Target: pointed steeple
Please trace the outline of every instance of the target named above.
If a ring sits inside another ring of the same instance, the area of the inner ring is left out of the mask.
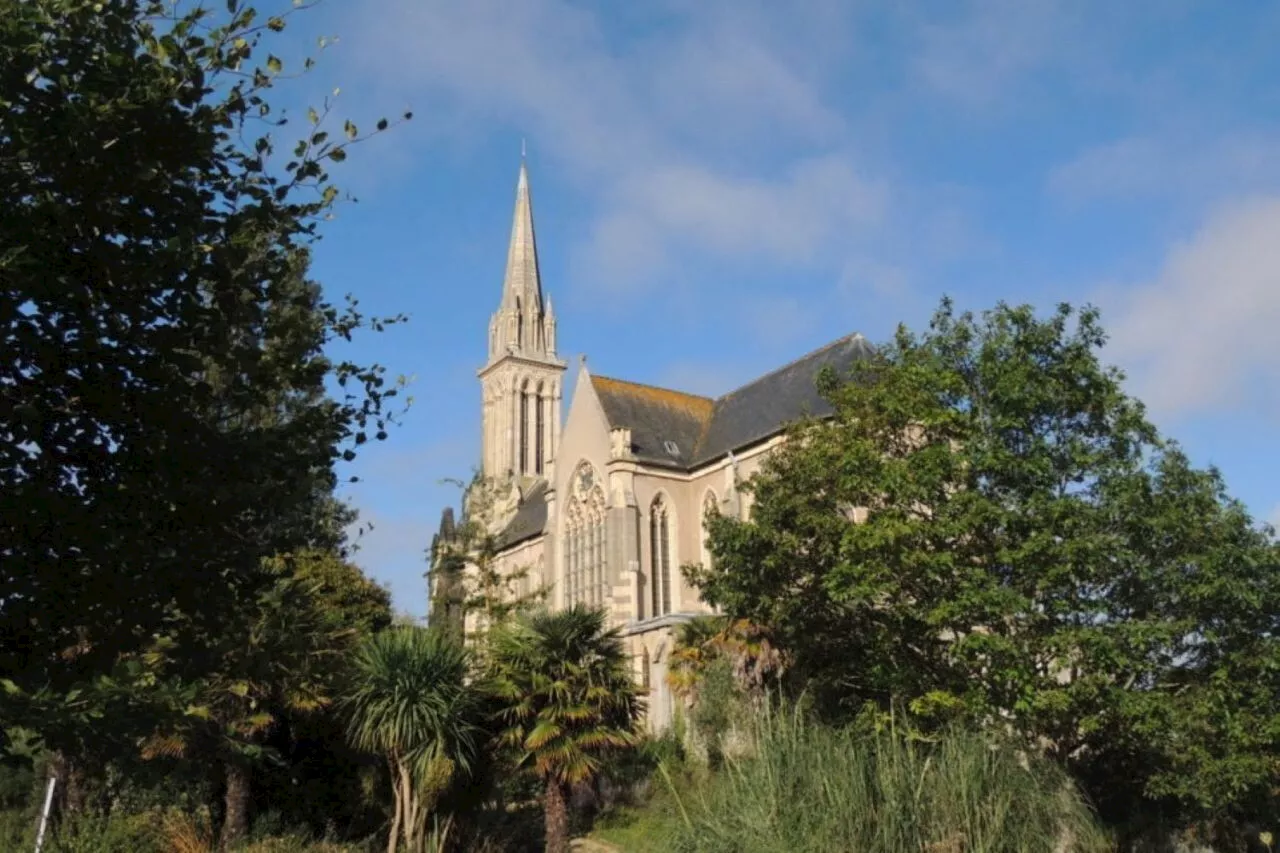
[[[478,372],[483,391],[483,470],[488,477],[517,476],[525,487],[536,478],[546,478],[558,444],[562,377],[566,364],[556,354],[556,322],[549,297],[543,297],[535,236],[528,169],[522,146],[515,206],[500,303],[489,324],[489,347],[487,363]]]
[[[503,307],[518,305],[526,312],[541,313],[542,293],[538,262],[527,167],[527,163],[522,153],[518,180],[515,206],[504,281]]]
[[[522,152],[501,302],[490,324],[490,362],[509,352],[515,352],[527,357],[542,358],[555,356],[555,321],[548,304],[544,304],[538,260],[527,164],[522,143]]]

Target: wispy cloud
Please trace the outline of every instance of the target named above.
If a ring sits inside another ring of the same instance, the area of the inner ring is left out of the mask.
[[[917,48],[912,61],[913,70],[923,84],[943,95],[973,106],[985,105],[1005,95],[1010,87],[1041,67],[1061,58],[1065,44],[1071,43],[1073,52],[1080,47],[1063,36],[1071,24],[1069,5],[1058,0],[975,0],[955,5],[940,21],[937,17],[919,21],[917,32]]]
[[[1051,196],[1073,205],[1096,203],[1169,201],[1199,205],[1242,193],[1254,193],[1280,184],[1280,163],[1275,152],[1280,149],[1280,132],[1257,128],[1241,131],[1214,132],[1211,128],[1168,127],[1160,132],[1129,136],[1092,146],[1050,171],[1046,186]]]
[[[1213,214],[1195,234],[1171,250],[1155,280],[1114,295],[1119,320],[1113,327],[1115,359],[1130,370],[1139,395],[1159,414],[1178,415],[1272,405],[1280,391],[1280,353],[1275,334],[1280,320],[1280,195],[1232,203]]]
[[[764,4],[709,3],[671,9],[661,6],[622,39],[591,8],[561,0],[510,3],[493,0],[392,0],[379,15],[359,15],[342,28],[347,52],[390,101],[427,100],[424,114],[529,134],[540,157],[572,165],[566,171],[588,198],[592,222],[571,250],[570,266],[578,280],[590,282],[594,293],[663,285],[662,271],[693,255],[747,265],[766,263],[830,270],[833,280],[849,256],[875,255],[874,238],[896,216],[895,194],[883,181],[872,178],[849,117],[830,107],[831,66],[814,58],[837,56],[843,48],[824,23],[843,14],[836,3],[820,3],[796,17]]]

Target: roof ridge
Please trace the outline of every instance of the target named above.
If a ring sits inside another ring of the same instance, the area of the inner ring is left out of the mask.
[[[866,341],[865,337],[859,332],[854,332],[836,339],[816,348],[737,387],[714,399],[718,403],[760,382],[795,366],[826,350],[832,349],[841,344],[858,340]]]
[[[596,374],[590,374],[591,379],[611,382],[675,394],[700,400],[714,403],[717,398],[692,393],[664,386],[660,386],[649,383],[644,383]]]

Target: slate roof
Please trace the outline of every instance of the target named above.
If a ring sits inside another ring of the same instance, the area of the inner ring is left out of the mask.
[[[873,349],[861,335],[854,334],[837,340],[716,399],[599,376],[590,377],[612,428],[626,427],[632,431],[632,453],[644,463],[684,469],[697,468],[729,453],[773,436],[792,423],[808,415],[821,417],[832,413],[829,405],[818,393],[815,381],[822,368],[830,367],[838,373],[847,373],[855,362],[869,356]]]
[[[711,398],[600,376],[591,376],[591,381],[611,426],[630,428],[633,454],[642,461],[665,466],[687,467],[691,463],[700,439],[712,419],[715,403]]]
[[[861,335],[854,334],[837,340],[720,397],[712,398],[601,376],[590,377],[611,427],[631,429],[633,455],[644,463],[687,470],[705,465],[727,454],[769,438],[803,417],[830,415],[831,407],[817,392],[816,380],[821,369],[830,367],[840,374],[848,373],[855,362],[869,356],[873,349]],[[547,521],[546,481],[537,481],[523,497],[514,516],[499,536],[500,547],[506,548],[543,532]]]
[[[497,537],[499,547],[505,548],[542,533],[546,525],[547,511],[545,496],[547,484],[544,479],[535,482],[527,493],[523,495],[515,514],[507,525]]]

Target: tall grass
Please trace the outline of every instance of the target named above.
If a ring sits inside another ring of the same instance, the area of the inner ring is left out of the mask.
[[[1068,778],[1059,769],[972,734],[957,731],[930,743],[914,741],[894,731],[870,735],[818,726],[793,713],[764,713],[754,726],[746,756],[726,759],[722,768],[694,791],[673,788],[678,812],[670,850],[706,853],[796,853],[846,851],[861,853],[1091,853],[1112,847]]]

